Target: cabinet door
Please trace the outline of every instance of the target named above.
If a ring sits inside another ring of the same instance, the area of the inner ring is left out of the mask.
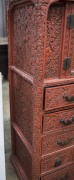
[[[62,62],[63,62],[61,66],[62,70],[61,76],[66,77],[64,78],[71,77],[74,75],[74,2],[70,3],[70,1],[67,5],[66,3],[65,17],[64,28],[63,41],[62,56]]]
[[[60,50],[61,46],[62,30],[63,18],[65,9],[64,9],[65,7],[63,3],[61,2],[62,3],[56,2],[58,3],[54,3],[50,5],[48,10],[46,22],[46,26],[45,43],[45,71],[44,73],[45,79],[58,78],[59,74],[59,64],[61,51]]]

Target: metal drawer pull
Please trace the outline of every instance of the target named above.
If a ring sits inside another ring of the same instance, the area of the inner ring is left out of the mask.
[[[71,119],[66,121],[66,122],[62,119],[61,118],[60,123],[65,124],[63,125],[68,125],[72,123],[74,120],[74,115]]]
[[[68,179],[69,175],[67,174],[66,174],[65,178],[61,178],[60,180],[64,180]],[[56,178],[55,180],[59,180],[60,179]]]
[[[70,137],[68,140],[68,141],[61,142],[63,141],[60,140],[56,143],[62,146],[66,145],[74,138]]]
[[[70,101],[74,101],[74,96],[71,96],[70,98],[65,94],[64,94],[63,98],[67,98],[66,99],[69,103]]]
[[[61,165],[61,160],[60,159],[56,160],[56,161],[54,165],[54,167],[56,167],[60,165]]]

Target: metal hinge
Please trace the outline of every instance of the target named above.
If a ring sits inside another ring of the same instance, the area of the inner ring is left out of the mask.
[[[69,14],[67,17],[67,28],[70,29],[74,28],[74,14]]]
[[[64,70],[68,70],[70,68],[71,62],[71,58],[70,57],[66,57],[64,60],[63,64],[63,68]]]

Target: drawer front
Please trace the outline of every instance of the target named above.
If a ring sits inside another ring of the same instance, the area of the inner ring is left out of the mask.
[[[56,170],[57,168],[62,167],[62,166],[67,164],[68,163],[72,164],[73,158],[73,148],[68,148],[70,149],[63,150],[60,152],[55,153],[50,155],[44,156],[41,161],[41,172],[43,173],[48,172],[52,170]]]
[[[60,129],[58,128],[63,129],[64,129],[70,126],[74,125],[74,109],[68,109],[68,110],[56,112],[57,113],[52,113],[45,115],[44,114],[43,123],[43,132],[52,131],[50,130]]]
[[[53,174],[48,175],[41,178],[41,180],[68,180],[66,179],[71,180],[73,180],[74,178],[74,166],[72,166],[74,165],[70,166],[66,168],[65,168],[53,173]]]
[[[68,129],[58,131],[56,132],[48,133],[48,134],[43,136],[42,141],[42,154],[45,155],[51,153],[55,151],[60,150],[67,147],[72,146],[74,142],[74,136],[73,138],[74,134],[74,128],[72,128],[74,127],[70,128],[67,130]]]
[[[58,87],[48,88],[45,89],[45,110],[50,110],[58,108],[60,108],[68,106],[74,105],[74,84],[71,85],[61,86]]]

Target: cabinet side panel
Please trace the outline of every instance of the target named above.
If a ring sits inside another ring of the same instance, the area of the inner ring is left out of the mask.
[[[32,158],[26,147],[24,145],[22,141],[20,141],[20,139],[18,135],[16,134],[15,134],[16,148],[16,155],[15,156],[20,163],[20,164],[22,168],[25,172],[29,180],[32,180]]]
[[[27,140],[32,146],[32,85],[23,79],[19,76],[18,77],[15,73],[13,76],[13,87],[14,103],[14,118],[15,122]]]
[[[12,7],[9,13],[9,54],[10,84],[10,91],[11,111],[11,121],[12,141],[12,154],[11,159],[14,166],[20,179],[27,179],[32,180],[32,145],[33,147],[32,139],[33,125],[32,127],[33,116],[32,112],[33,110],[32,106],[33,98],[32,93],[33,89],[33,85],[34,55],[34,50],[35,52],[34,45],[35,32],[34,23],[34,17],[35,9],[34,4],[30,1],[24,1],[26,2],[21,1],[20,3],[18,2],[13,5],[12,3],[11,7]],[[15,161],[17,165],[15,166]],[[15,158],[16,160],[14,161]]]
[[[34,41],[34,27],[33,29],[34,23],[34,5],[32,4],[28,4],[26,5],[20,5],[20,7],[15,8],[13,14],[13,65],[15,65],[15,66],[23,71],[26,71],[28,73],[33,74],[33,61],[34,51],[33,47]]]
[[[32,127],[32,107],[32,84],[31,84],[18,75],[16,73],[12,72],[13,76],[12,77],[12,90],[13,96],[11,109],[12,107],[13,109],[11,116],[11,121],[12,139],[12,149],[14,145],[14,151],[12,151],[12,159],[14,167],[15,167],[15,163],[14,159],[15,157],[17,162],[18,160],[18,163],[16,167],[16,172],[17,170],[20,172],[21,178],[22,176],[24,180],[26,175],[27,178],[27,179],[32,180]],[[23,171],[24,173],[25,175],[23,175]]]

